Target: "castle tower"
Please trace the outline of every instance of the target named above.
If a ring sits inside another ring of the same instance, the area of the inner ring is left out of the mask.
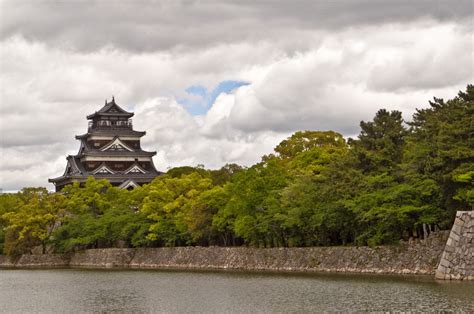
[[[152,158],[157,153],[141,150],[140,138],[147,133],[133,130],[132,119],[133,113],[124,110],[116,104],[113,97],[111,102],[106,102],[103,108],[87,117],[89,121],[87,134],[75,136],[81,142],[78,155],[68,155],[66,169],[62,176],[47,180],[55,184],[56,191],[60,191],[65,185],[75,182],[85,182],[88,177],[92,176],[97,179],[107,179],[115,186],[125,189],[130,189],[150,182],[161,173],[155,169]]]

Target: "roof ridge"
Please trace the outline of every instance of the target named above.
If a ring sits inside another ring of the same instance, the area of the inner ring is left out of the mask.
[[[129,112],[124,109],[118,105],[115,101],[114,96],[110,102],[105,101],[105,105],[100,109],[99,110],[94,112],[94,113],[87,116],[87,119],[91,119],[95,117],[93,116],[100,115],[115,115],[113,114],[119,115],[123,115],[131,117],[135,114],[133,112]],[[110,112],[110,110],[115,107],[116,108],[115,112]]]

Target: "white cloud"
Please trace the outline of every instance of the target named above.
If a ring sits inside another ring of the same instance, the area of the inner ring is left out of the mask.
[[[229,38],[229,29],[238,24],[222,24],[222,29],[211,33],[212,38],[190,39],[181,32],[174,38],[172,33],[167,34],[171,43],[162,47],[154,43],[139,50],[147,36],[135,40],[127,36],[102,46],[87,37],[65,19],[67,31],[39,33],[27,28],[15,31],[20,26],[10,21],[3,25],[0,55],[0,142],[0,187],[7,191],[31,185],[46,186],[48,177],[59,176],[64,171],[66,154],[76,154],[79,144],[73,136],[85,132],[87,126],[85,116],[99,109],[105,99],[114,95],[117,102],[127,109],[135,111],[134,123],[136,130],[147,130],[142,145],[149,150],[156,150],[155,165],[161,170],[176,166],[202,164],[214,168],[233,162],[246,165],[254,163],[292,132],[305,129],[322,130],[332,129],[347,135],[357,134],[359,121],[371,119],[378,108],[402,110],[405,118],[409,118],[416,107],[424,107],[433,96],[451,98],[473,80],[473,65],[472,32],[461,18],[459,22],[449,20],[417,17],[404,24],[393,20],[389,23],[379,22],[378,18],[367,24],[355,21],[353,26],[346,20],[346,27],[318,27],[310,23],[310,19],[298,22],[296,18],[285,19],[277,10],[269,24],[248,13],[257,35],[238,31]],[[202,85],[210,90],[223,80],[237,80],[251,83],[229,94],[221,94],[204,116],[192,116],[176,101],[191,85]],[[144,22],[143,29],[156,34],[152,23]],[[70,46],[57,42],[72,33]],[[184,26],[167,18],[171,28],[179,29]],[[250,12],[261,12],[262,7],[250,8]],[[97,33],[105,26],[99,22]]]
[[[204,123],[198,123],[199,117],[193,117],[172,99],[164,98],[151,99],[142,104],[137,104],[135,126],[139,129],[147,129],[147,134],[143,139],[143,148],[151,150],[155,148],[158,152],[155,164],[162,171],[170,167],[204,164],[206,167],[217,168],[227,163],[237,163],[249,165],[259,161],[261,156],[269,152],[285,135],[270,131],[260,132],[253,134],[248,134],[240,131],[227,128],[228,124],[219,124],[228,114],[228,106],[232,107],[233,95],[221,95],[207,115]]]

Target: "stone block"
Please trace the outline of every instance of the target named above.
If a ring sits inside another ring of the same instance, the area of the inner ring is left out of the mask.
[[[440,272],[444,274],[446,271],[446,267],[440,264],[437,269],[437,272]]]
[[[445,279],[445,275],[446,277],[445,273],[438,270],[437,270],[435,274],[435,279],[441,280]]]
[[[450,236],[450,238],[448,238],[446,245],[446,247],[452,247],[454,243],[453,244],[453,240]]]
[[[447,253],[451,253],[455,251],[455,248],[453,246],[447,245],[446,244],[445,251]]]
[[[468,229],[472,227],[473,225],[474,227],[474,220],[472,219],[470,219],[466,221],[464,225],[464,227]]]
[[[447,269],[449,269],[451,265],[451,263],[446,259],[442,259],[440,263],[440,265],[444,266]]]
[[[454,223],[448,239],[440,262],[435,276],[439,279],[445,274],[444,278],[452,280],[472,280],[474,275],[474,211],[464,212],[459,211],[456,215],[456,219]]]
[[[460,239],[460,236],[459,235],[455,233],[451,233],[450,238],[454,242],[456,242],[452,244],[455,245],[457,245],[457,241],[458,243]]]
[[[462,228],[457,222],[457,220],[456,220],[451,230],[450,238],[451,237],[453,236],[453,233],[457,234],[455,235],[460,235],[462,230]]]

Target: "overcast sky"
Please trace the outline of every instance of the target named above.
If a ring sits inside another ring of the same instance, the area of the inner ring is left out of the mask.
[[[78,153],[79,143],[73,135],[85,133],[87,126],[86,115],[98,110],[113,94],[118,105],[135,112],[135,129],[148,131],[142,141],[146,150],[156,150],[155,164],[161,172],[175,166],[204,164],[207,168],[218,168],[227,163],[253,164],[282,140],[298,130],[333,130],[348,136],[358,135],[360,120],[370,120],[379,108],[400,110],[408,121],[416,108],[426,107],[431,97],[452,98],[469,83],[474,83],[473,20],[473,1],[259,1],[80,1],[0,1],[0,189],[13,191],[26,186],[44,186],[53,189],[46,179],[62,175],[66,164],[65,155]]]

